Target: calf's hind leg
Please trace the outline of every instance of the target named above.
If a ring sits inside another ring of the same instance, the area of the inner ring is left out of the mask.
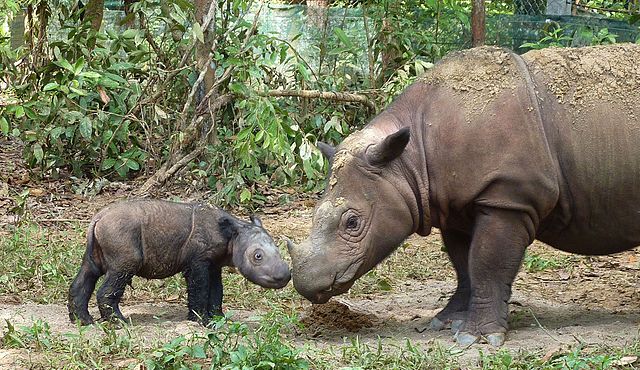
[[[106,320],[110,320],[114,318],[126,321],[119,308],[119,304],[125,289],[126,285],[130,284],[134,273],[122,272],[108,271],[104,282],[97,293],[98,306],[102,319]]]
[[[88,263],[84,261],[70,288],[68,298],[68,304],[69,318],[73,323],[77,319],[83,325],[88,325],[93,323],[93,319],[88,311],[88,302],[95,288],[97,280],[103,274],[93,271]]]

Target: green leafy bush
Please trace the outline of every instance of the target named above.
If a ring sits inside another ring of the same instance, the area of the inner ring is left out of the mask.
[[[442,52],[431,47],[434,41],[429,28],[412,29],[408,24],[425,12],[436,15],[436,3],[423,5],[416,1],[367,5],[359,22],[367,25],[368,39],[363,45],[353,24],[337,18],[325,29],[320,26],[317,60],[306,60],[293,48],[290,40],[283,40],[254,28],[252,22],[260,6],[249,0],[219,1],[214,24],[208,34],[195,19],[193,5],[187,1],[173,0],[161,3],[142,0],[132,6],[135,28],[105,21],[101,31],[94,30],[74,3],[34,2],[33,7],[45,6],[48,36],[33,41],[40,46],[13,50],[2,42],[0,62],[8,68],[0,80],[6,83],[12,100],[0,106],[0,133],[20,138],[25,144],[25,158],[29,166],[39,169],[42,176],[60,176],[121,178],[154,173],[164,163],[170,168],[177,152],[188,152],[205,143],[205,149],[198,152],[188,166],[192,184],[205,184],[216,190],[214,200],[220,204],[262,204],[265,200],[264,189],[282,185],[314,190],[322,184],[324,160],[314,145],[321,139],[335,144],[355,129],[363,126],[374,114],[373,103],[382,106],[439,58]],[[278,90],[352,91],[369,95],[370,104],[336,102],[303,96],[275,97],[269,93]],[[211,94],[197,86],[202,79],[195,46],[206,39],[212,45],[209,64],[214,69],[215,91]],[[454,28],[469,20],[456,7],[457,20],[449,23]],[[363,57],[367,65],[359,64]]]

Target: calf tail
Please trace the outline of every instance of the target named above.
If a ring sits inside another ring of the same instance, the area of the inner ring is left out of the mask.
[[[99,245],[95,239],[95,226],[98,221],[99,220],[94,218],[91,222],[88,228],[87,235],[87,246],[83,260],[83,264],[87,264],[93,273],[100,275],[104,274],[103,273],[103,258],[101,249]]]

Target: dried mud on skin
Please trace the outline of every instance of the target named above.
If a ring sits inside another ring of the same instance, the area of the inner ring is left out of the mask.
[[[365,328],[370,328],[379,324],[379,319],[373,314],[353,310],[346,304],[334,298],[324,304],[314,304],[307,308],[301,316],[300,322],[304,325],[304,332],[313,337],[318,337],[324,334],[345,333],[356,333]]]
[[[571,109],[572,125],[577,126],[584,122],[582,118],[606,105],[611,112],[625,112],[631,120],[640,118],[640,62],[640,46],[631,44],[615,44],[611,45],[576,49],[572,48],[553,48],[531,51],[523,55],[533,75],[538,79],[544,81],[544,87],[557,99],[557,103]]]
[[[518,83],[522,78],[515,61],[514,57],[501,48],[495,47],[483,47],[474,49],[450,53],[444,58],[431,70],[425,73],[420,79],[424,83],[446,88],[452,91],[454,95],[459,97],[459,103],[463,105],[466,123],[470,123],[481,121],[480,116],[493,114],[491,104],[495,102],[500,95],[509,93],[514,94]]]

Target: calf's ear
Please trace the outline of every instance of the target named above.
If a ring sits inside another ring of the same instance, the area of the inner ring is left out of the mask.
[[[382,166],[396,158],[403,152],[410,139],[410,130],[407,126],[398,131],[385,137],[382,141],[369,147],[366,152],[367,159],[370,164],[376,166]]]
[[[331,161],[335,153],[335,147],[320,141],[318,141],[317,144],[318,149],[320,150],[324,157]]]
[[[250,215],[250,219],[253,224],[259,227],[263,227],[262,222],[258,216],[256,215]]]
[[[230,239],[236,236],[238,232],[238,227],[237,223],[233,220],[227,217],[223,217],[218,221],[219,230],[222,236],[226,239]]]

